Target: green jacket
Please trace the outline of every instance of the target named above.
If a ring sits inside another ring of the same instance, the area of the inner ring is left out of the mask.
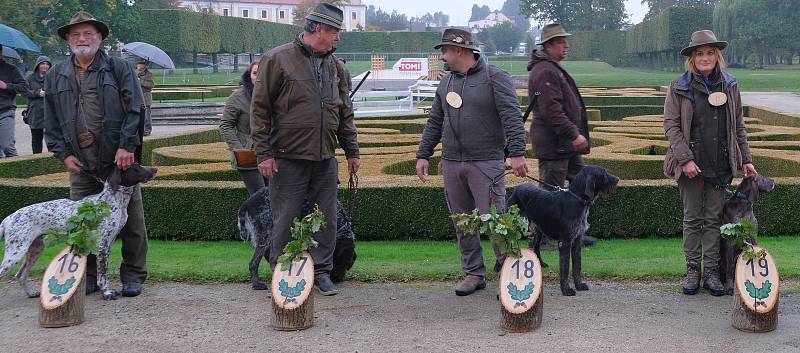
[[[222,136],[231,151],[239,149],[244,149],[253,150],[253,142],[250,133],[250,99],[247,95],[244,88],[240,87],[232,92],[225,105],[219,128]],[[233,155],[230,162],[234,168],[239,168]]]
[[[104,117],[102,138],[98,138],[100,152],[99,159],[102,167],[112,163],[118,147],[133,153],[141,143],[139,132],[139,115],[143,105],[142,92],[136,77],[135,70],[131,64],[121,59],[107,56],[101,49],[94,60],[101,60],[98,77]],[[72,60],[64,60],[49,70],[45,79],[45,135],[48,150],[53,152],[56,158],[62,160],[71,155],[81,158],[77,141],[76,122],[79,94],[75,72]]]
[[[330,52],[323,55],[320,75],[323,81],[318,83],[311,59],[312,51],[301,42],[302,34],[292,42],[277,47],[267,52],[260,60],[257,81],[254,86],[251,110],[251,134],[259,163],[271,158],[297,159],[319,161],[334,157],[337,140],[348,158],[359,157],[359,151],[352,104],[348,95],[345,68]]]
[[[143,93],[144,101],[146,106],[152,106],[152,91],[155,85],[153,74],[146,68],[142,71],[137,71],[137,75]]]

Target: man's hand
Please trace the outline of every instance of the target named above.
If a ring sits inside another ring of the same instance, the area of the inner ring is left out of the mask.
[[[121,170],[126,170],[133,164],[134,160],[134,153],[130,152],[123,148],[118,148],[114,160],[118,168],[123,169]]]
[[[38,95],[41,97],[44,97],[45,95],[45,91],[43,89],[39,89]]]
[[[700,169],[697,165],[693,160],[690,160],[682,166],[682,170],[684,175],[691,179],[696,177],[701,171]]]
[[[512,157],[510,159],[512,169],[515,175],[519,177],[526,177],[529,170],[525,160],[525,156],[518,156]]]
[[[63,162],[70,172],[79,175],[81,174],[83,165],[81,161],[76,157],[72,155],[66,157]]]
[[[743,167],[744,177],[752,177],[758,175],[758,173],[752,163],[747,163],[749,164],[744,164]]]
[[[358,171],[361,165],[360,158],[355,157],[353,158],[348,158],[347,160],[348,166],[348,170],[350,174],[356,174]]]
[[[278,172],[277,164],[274,158],[269,159],[265,160],[258,164],[258,169],[262,176],[266,177],[269,180],[271,180],[274,174]]]
[[[416,167],[416,171],[417,175],[422,182],[427,182],[428,180],[429,161],[425,159],[417,159]]]
[[[588,142],[586,138],[583,135],[579,134],[572,142],[573,148],[577,151],[581,151],[585,150],[588,146]]]
[[[0,89],[6,89],[8,87],[6,83],[4,81],[0,80]]]

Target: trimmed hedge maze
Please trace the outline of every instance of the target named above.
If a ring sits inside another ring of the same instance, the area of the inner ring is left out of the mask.
[[[622,179],[616,195],[597,200],[592,212],[590,234],[603,238],[630,238],[679,235],[681,230],[681,206],[675,181],[663,178],[662,163],[668,144],[663,135],[663,116],[656,114],[642,114],[638,105],[644,97],[649,105],[664,97],[652,89],[606,90],[594,89],[584,91],[587,100],[600,104],[605,97],[614,97],[613,106],[627,107],[608,119],[603,105],[598,105],[602,120],[591,121],[593,150],[586,158],[587,163],[602,165]],[[205,240],[238,239],[236,216],[239,205],[248,197],[237,171],[230,169],[230,155],[216,128],[191,133],[145,140],[145,164],[159,166],[159,177],[143,187],[146,216],[151,239]],[[363,166],[359,174],[360,186],[354,203],[357,208],[356,231],[361,240],[418,239],[454,239],[452,224],[449,219],[438,168],[440,149],[431,160],[431,180],[424,184],[415,177],[415,154],[426,120],[424,115],[398,117],[362,118],[357,119]],[[791,235],[800,233],[800,219],[792,214],[800,205],[797,200],[800,188],[800,118],[759,108],[750,108],[759,118],[746,118],[750,143],[756,166],[761,173],[776,178],[776,190],[764,196],[756,207],[761,235]],[[0,218],[27,204],[68,196],[66,169],[49,154],[0,159]],[[348,176],[340,150],[340,199],[347,204],[351,196],[346,184]],[[530,180],[509,177],[509,188]],[[536,161],[529,160],[533,175],[537,173]],[[619,105],[629,99],[632,105]],[[613,95],[595,95],[603,91]]]

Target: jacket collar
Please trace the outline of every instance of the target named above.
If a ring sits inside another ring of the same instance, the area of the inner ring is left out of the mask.
[[[110,59],[105,52],[101,49],[99,49],[96,55],[94,60],[91,65],[92,68],[98,70],[108,70],[109,66],[108,62]],[[74,63],[73,58],[69,58],[69,59],[63,62],[64,63],[56,66],[58,67],[50,70],[57,70],[56,72],[61,75],[69,77],[75,75]]]
[[[688,69],[679,78],[675,80],[675,88],[682,91],[687,91],[690,89],[691,83],[693,79],[693,75]],[[731,87],[737,83],[736,78],[725,70],[721,70],[721,72],[723,83],[723,90],[726,91]]]
[[[456,73],[458,72],[451,72],[455,75],[460,76],[464,76],[471,75],[475,73],[479,72],[485,69],[485,65],[486,65],[483,59],[483,57],[479,56],[481,54],[476,54],[474,55],[478,55],[476,62],[476,64],[471,67],[467,70],[466,74]]]
[[[314,56],[323,57],[327,57],[335,52],[336,48],[324,53],[321,55],[314,52],[312,47],[302,41],[302,38],[304,33],[300,33],[295,39],[294,43],[301,48],[301,50],[305,56],[310,57]]]

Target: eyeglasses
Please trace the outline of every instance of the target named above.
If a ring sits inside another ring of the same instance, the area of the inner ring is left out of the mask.
[[[82,37],[88,38],[92,38],[98,34],[98,32],[82,32],[84,33],[77,32],[73,32],[68,34],[68,36],[72,39],[78,39]]]

